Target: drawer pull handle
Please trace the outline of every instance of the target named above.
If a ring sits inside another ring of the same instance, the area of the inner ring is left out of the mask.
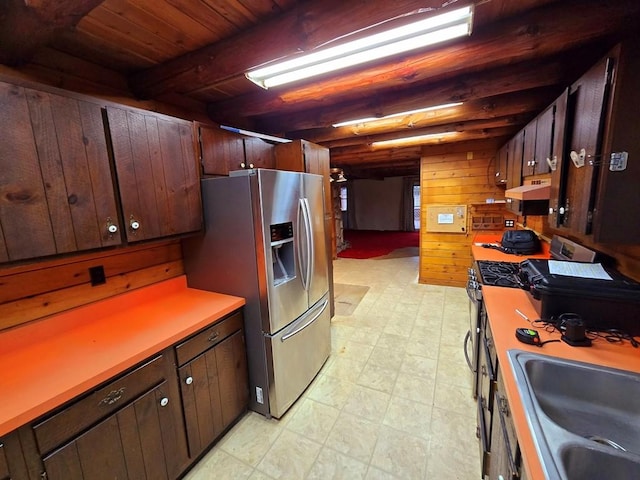
[[[193,378],[190,376],[185,379],[185,383],[188,385],[191,385],[193,382]]]
[[[208,337],[208,341],[211,342],[215,341],[219,336],[221,334],[217,331],[215,331]]]
[[[160,406],[163,407],[167,406],[169,402],[169,399],[167,397],[163,397],[160,401]]]
[[[121,399],[126,389],[125,387],[121,387],[120,389],[109,392],[106,397],[102,399],[99,403],[99,405],[112,405]]]

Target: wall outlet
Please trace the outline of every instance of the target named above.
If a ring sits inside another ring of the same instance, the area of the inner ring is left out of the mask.
[[[262,404],[264,404],[263,391],[261,387],[256,387],[256,397],[257,403]]]
[[[505,219],[504,222],[504,226],[508,228],[511,228],[515,227],[515,220],[513,219]]]

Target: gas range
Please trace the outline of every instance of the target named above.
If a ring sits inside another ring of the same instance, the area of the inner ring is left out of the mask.
[[[517,274],[519,270],[519,263],[515,262],[497,261],[478,261],[476,262],[478,270],[480,283],[483,285],[508,287],[513,288],[519,288],[520,286],[517,279]]]

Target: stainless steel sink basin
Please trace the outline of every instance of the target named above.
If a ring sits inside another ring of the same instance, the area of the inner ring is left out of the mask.
[[[640,374],[589,364],[565,360],[520,350],[509,350],[509,357],[543,467],[549,479],[640,478]]]

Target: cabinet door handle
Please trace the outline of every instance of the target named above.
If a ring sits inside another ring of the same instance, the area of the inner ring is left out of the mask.
[[[220,335],[219,331],[215,331],[208,337],[208,341],[211,342],[215,341]]]
[[[113,405],[122,398],[126,389],[125,387],[118,388],[120,389],[110,391],[99,403],[99,405]]]
[[[193,378],[190,376],[185,379],[185,383],[188,385],[191,385],[193,382]]]
[[[166,407],[168,405],[169,401],[170,400],[166,397],[163,397],[160,401],[160,406],[162,407]]]

